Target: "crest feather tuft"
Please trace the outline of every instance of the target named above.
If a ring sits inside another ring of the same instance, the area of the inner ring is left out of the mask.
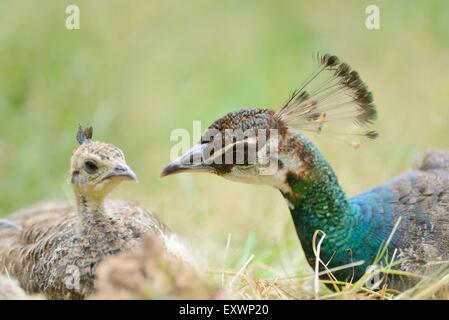
[[[356,133],[353,135],[374,139],[378,136],[377,132],[368,129],[369,125],[373,124],[377,117],[377,112],[373,100],[373,96],[357,71],[353,70],[347,63],[342,62],[334,55],[326,54],[324,55],[317,55],[318,67],[289,98],[280,111],[275,114],[277,119],[294,129],[320,133],[324,127],[330,123],[346,121],[350,121],[355,127],[365,129],[364,133]]]
[[[83,129],[81,125],[78,125],[78,128],[76,138],[78,142],[80,145],[84,143],[88,140],[91,140],[93,135],[93,129],[91,126],[84,129]]]

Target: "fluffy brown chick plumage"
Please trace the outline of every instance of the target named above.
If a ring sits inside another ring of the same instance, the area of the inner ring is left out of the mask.
[[[126,163],[123,152],[113,145],[97,141],[92,141],[92,131],[79,129],[77,139],[80,145],[74,152],[71,159],[70,180],[75,194],[76,204],[68,202],[46,202],[15,213],[6,218],[9,223],[0,228],[0,269],[4,269],[19,281],[20,285],[29,293],[44,293],[49,299],[82,299],[94,292],[94,282],[97,266],[104,258],[132,248],[145,233],[152,234],[166,243],[173,238],[171,232],[162,224],[154,213],[134,203],[121,200],[105,200],[108,193],[125,180],[135,180],[136,176]]]

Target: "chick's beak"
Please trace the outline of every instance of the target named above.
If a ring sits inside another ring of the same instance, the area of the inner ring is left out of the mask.
[[[211,167],[207,164],[203,162],[203,152],[205,149],[206,145],[202,144],[196,144],[184,154],[180,157],[170,162],[162,171],[160,175],[162,177],[183,172],[211,172]]]
[[[117,163],[114,167],[111,173],[110,173],[104,178],[102,179],[104,180],[112,178],[120,178],[124,180],[131,180],[136,181],[138,180],[137,176],[129,166],[124,163]]]

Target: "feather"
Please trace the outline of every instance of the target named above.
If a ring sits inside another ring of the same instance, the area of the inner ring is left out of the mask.
[[[93,127],[91,126],[84,129],[84,135],[86,139],[91,140],[93,136]]]
[[[93,129],[91,126],[84,129],[83,129],[81,125],[78,125],[78,128],[76,138],[78,142],[80,145],[86,142],[86,140],[91,140],[93,135]]]
[[[77,141],[80,145],[84,143],[85,139],[84,131],[81,125],[79,123],[77,131],[76,138]]]
[[[319,67],[313,72],[289,98],[280,111],[276,113],[275,117],[294,129],[319,133],[330,123],[346,121],[352,122],[355,127],[364,129],[362,133],[355,133],[333,132],[335,134],[351,134],[374,140],[378,134],[374,131],[367,128],[373,123],[378,115],[373,100],[373,96],[366,85],[361,79],[357,71],[351,69],[349,65],[343,62],[333,55],[326,54],[317,56]]]

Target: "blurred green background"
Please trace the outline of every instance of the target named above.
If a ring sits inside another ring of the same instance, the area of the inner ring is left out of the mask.
[[[358,70],[373,92],[379,113],[376,129],[381,133],[379,139],[356,150],[323,136],[315,140],[333,166],[347,192],[351,195],[383,182],[411,166],[429,147],[449,148],[449,3],[445,1],[178,1],[12,1],[0,0],[0,216],[44,200],[53,199],[73,199],[68,180],[69,157],[76,146],[75,136],[77,123],[94,126],[94,138],[113,143],[123,149],[129,163],[139,176],[140,184],[125,184],[114,192],[114,196],[136,200],[157,212],[170,227],[208,254],[212,269],[220,269],[228,234],[233,234],[226,268],[236,270],[251,254],[255,254],[254,263],[267,266],[267,272],[307,273],[286,204],[277,191],[267,187],[238,184],[210,175],[182,175],[159,179],[159,173],[169,159],[170,133],[175,128],[192,129],[192,120],[202,120],[204,130],[209,123],[228,112],[243,107],[279,107],[290,93],[315,68],[312,52],[333,53]],[[365,27],[365,7],[373,3],[380,7],[381,30],[371,31]],[[81,30],[65,29],[65,7],[77,3],[81,12]]]

